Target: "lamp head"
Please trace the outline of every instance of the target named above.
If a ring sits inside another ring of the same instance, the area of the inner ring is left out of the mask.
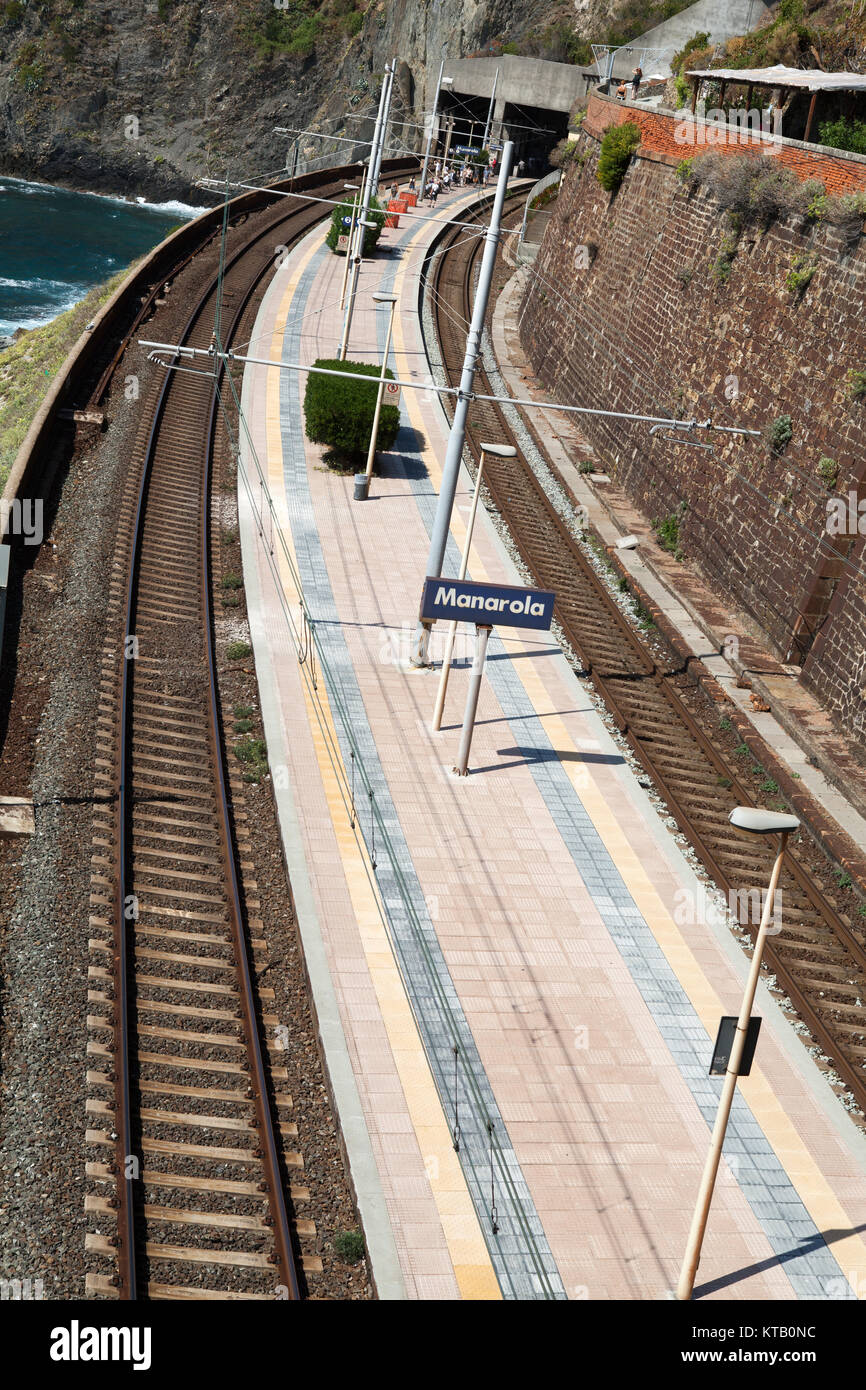
[[[492,443],[485,443],[481,442],[480,447],[484,453],[503,458],[511,458],[516,457],[517,451],[514,447]]]

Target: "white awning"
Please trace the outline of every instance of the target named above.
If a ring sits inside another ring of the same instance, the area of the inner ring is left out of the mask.
[[[846,72],[824,72],[816,69],[806,70],[777,65],[769,68],[749,69],[726,69],[694,70],[687,72],[687,76],[732,82],[739,84],[789,88],[800,88],[811,91],[866,91],[866,75]]]

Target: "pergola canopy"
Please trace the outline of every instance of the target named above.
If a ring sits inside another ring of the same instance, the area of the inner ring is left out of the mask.
[[[698,78],[755,86],[798,88],[812,92],[823,91],[866,91],[866,75],[844,72],[826,72],[814,69],[806,70],[788,67],[780,64],[772,67],[752,69],[729,69],[723,68],[687,71],[687,77]]]

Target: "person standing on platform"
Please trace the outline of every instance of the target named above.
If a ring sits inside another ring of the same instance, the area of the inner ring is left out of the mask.
[[[632,99],[636,101],[639,89],[642,78],[642,68],[639,66],[634,69],[631,81],[632,87]]]

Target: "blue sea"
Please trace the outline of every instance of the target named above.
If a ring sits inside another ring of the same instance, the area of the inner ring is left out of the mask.
[[[170,227],[190,219],[205,209],[174,202],[158,204],[81,193],[0,175],[0,335],[40,326],[76,304],[94,285],[101,283],[162,240]]]

